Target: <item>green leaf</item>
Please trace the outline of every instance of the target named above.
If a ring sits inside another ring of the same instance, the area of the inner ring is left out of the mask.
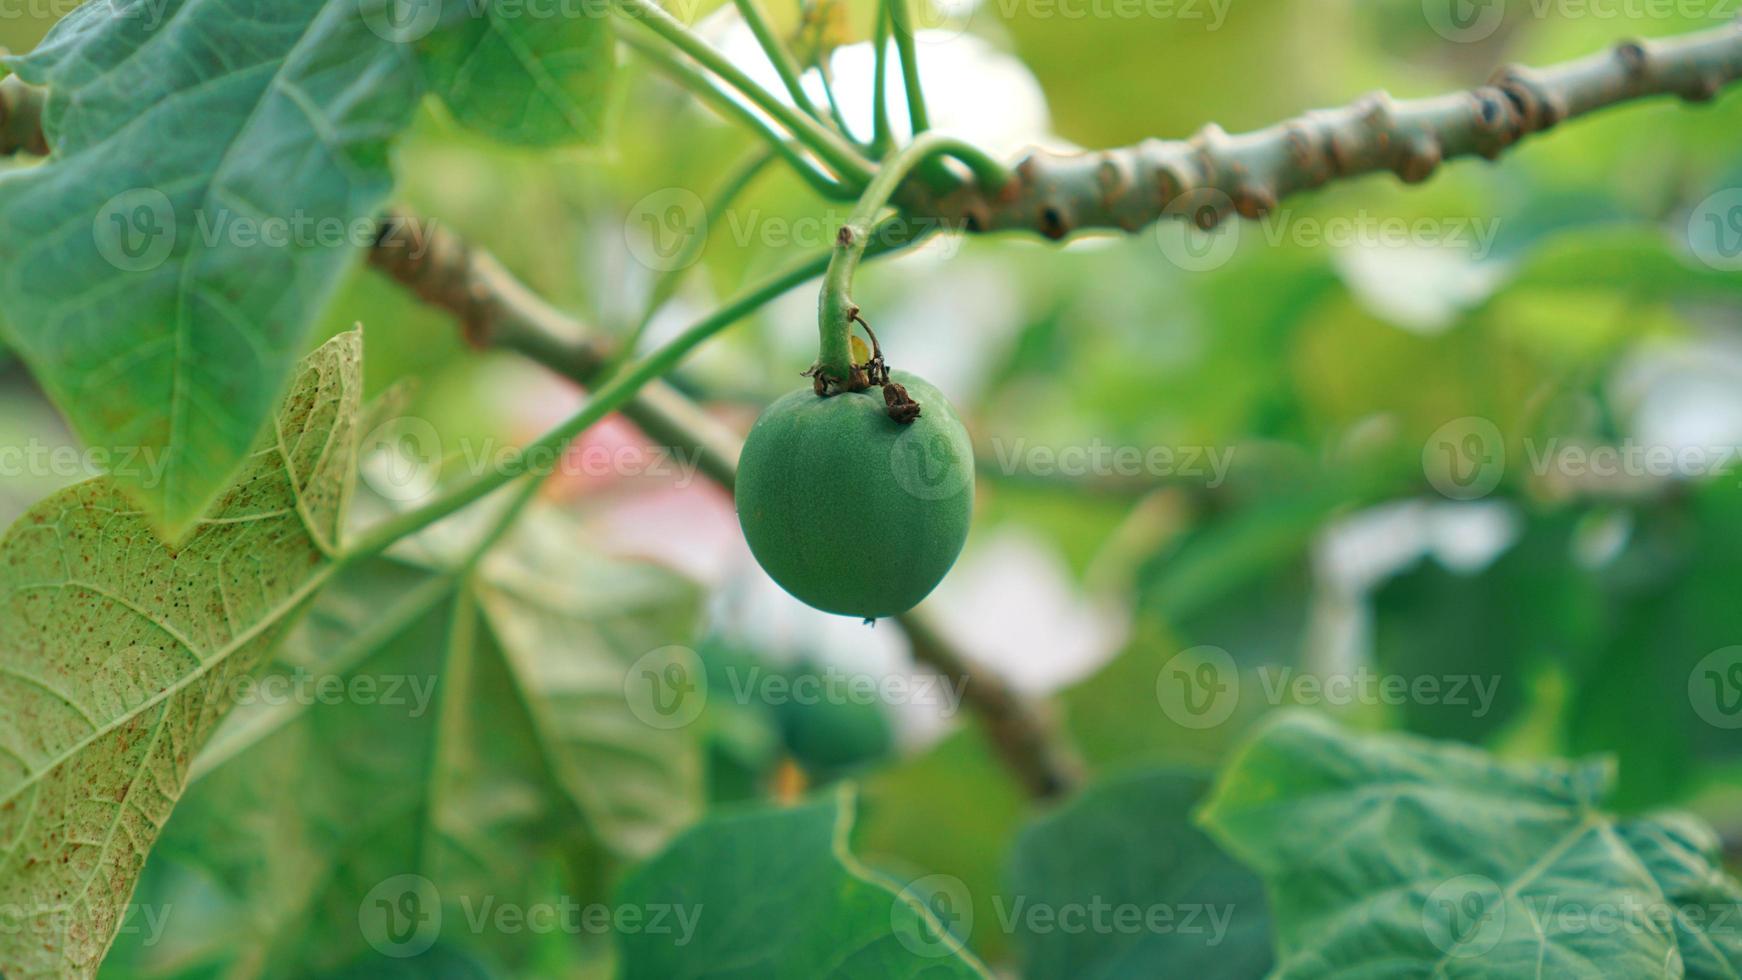
[[[209,908],[206,916],[171,916],[159,942],[129,935],[119,946],[129,976],[173,976],[195,961],[227,974],[269,964],[268,976],[304,976],[339,969],[387,971],[429,937],[529,975],[561,974],[548,957],[574,956],[588,939],[595,958],[608,954],[603,933],[508,931],[495,926],[494,911],[605,902],[610,874],[625,861],[660,846],[699,806],[698,740],[690,731],[647,728],[626,707],[624,676],[643,644],[664,645],[692,630],[698,604],[694,587],[651,566],[598,558],[576,529],[535,508],[471,581],[460,581],[448,567],[424,568],[384,559],[350,568],[326,590],[288,641],[260,690],[303,691],[304,696],[246,705],[228,720],[196,763],[196,780],[149,868],[138,902],[146,908]],[[441,918],[400,943],[384,930],[359,929],[359,915],[378,916],[378,888],[418,879],[430,882]],[[307,696],[321,690],[344,692],[335,704]]]
[[[651,854],[698,815],[703,789],[699,733],[689,726],[655,727],[644,717],[645,709],[625,695],[641,657],[693,640],[700,594],[654,565],[591,561],[578,551],[586,546],[579,528],[548,511],[532,511],[487,563],[477,588],[480,606],[507,658],[555,774],[598,837],[616,853],[639,858]]]
[[[711,817],[689,831],[625,882],[616,899],[620,907],[663,912],[671,924],[686,915],[694,928],[647,929],[620,933],[624,980],[643,978],[757,977],[772,980],[821,978],[973,978],[986,976],[930,913],[909,894],[899,894],[869,873],[847,851],[853,794],[844,788],[825,799],[788,808],[739,810]]]
[[[1191,821],[1190,811],[1207,789],[1209,780],[1184,770],[1157,769],[1126,774],[1091,787],[1066,806],[1035,821],[1019,836],[1011,857],[1009,909],[1029,980],[1174,976],[1259,980],[1270,968],[1269,920],[1260,880],[1220,851]]]
[[[1427,557],[1377,588],[1372,595],[1375,662],[1384,674],[1402,677],[1412,691],[1421,678],[1441,684],[1442,697],[1402,698],[1395,709],[1402,727],[1421,735],[1479,742],[1503,730],[1529,707],[1530,676],[1546,664],[1566,662],[1574,652],[1589,648],[1600,630],[1603,602],[1592,578],[1575,555],[1576,515],[1528,515],[1519,540],[1480,571],[1454,571]]]
[[[1631,806],[1655,805],[1681,794],[1713,768],[1742,761],[1742,714],[1737,713],[1742,686],[1742,651],[1735,646],[1742,633],[1742,608],[1735,600],[1735,587],[1742,573],[1742,502],[1728,480],[1715,480],[1657,507],[1640,511],[1629,547],[1617,558],[1605,598],[1610,614],[1587,657],[1573,665],[1574,688],[1568,714],[1568,737],[1575,750],[1613,752],[1621,762],[1620,798]]]
[[[1358,736],[1316,715],[1288,712],[1260,730],[1229,765],[1202,817],[1207,827],[1266,880],[1277,925],[1281,977],[1642,977],[1733,978],[1742,972],[1742,923],[1735,919],[1742,887],[1719,869],[1717,836],[1690,818],[1672,815],[1623,820],[1600,809],[1614,778],[1606,762],[1524,764],[1501,762],[1473,749],[1406,736]]]
[[[191,964],[210,965],[218,973],[310,973],[335,968],[368,949],[358,925],[359,901],[375,883],[410,870],[408,855],[426,839],[414,816],[424,810],[434,785],[424,777],[432,765],[444,708],[462,695],[453,673],[444,674],[448,636],[458,614],[450,581],[379,560],[352,568],[334,580],[286,642],[277,667],[262,677],[255,696],[226,721],[195,765],[195,778],[153,856],[135,901],[143,908],[201,908],[199,917],[168,916],[162,937],[124,936],[107,966],[134,976],[169,976]],[[405,696],[364,702],[351,695],[359,678],[400,681]],[[316,703],[312,696],[325,678],[339,678],[346,696],[338,703]],[[501,772],[513,772],[512,755],[503,753]],[[311,682],[307,688],[290,687],[299,675]],[[327,937],[325,942],[301,942],[312,934]]]
[[[862,813],[856,835],[864,862],[899,881],[919,883],[936,874],[950,886],[943,892],[961,907],[947,910],[960,919],[950,925],[996,923],[998,912],[995,903],[1010,847],[1020,827],[1028,802],[979,726],[965,724],[925,751],[868,774],[864,780]],[[993,962],[1007,956],[1010,936],[1000,929],[967,928],[961,937],[983,958]]]
[[[236,685],[256,667],[335,568],[333,556],[352,482],[360,391],[361,334],[342,334],[309,356],[272,429],[259,442],[242,475],[179,550],[162,544],[109,478],[88,481],[51,496],[25,514],[0,542],[0,874],[0,908],[15,920],[0,930],[0,972],[11,978],[90,974],[115,935],[142,864],[189,778],[189,762],[235,699]]]
[[[160,533],[178,539],[235,475],[282,391],[316,316],[369,236],[369,219],[390,189],[387,143],[410,119],[420,88],[411,53],[370,29],[381,22],[380,0],[305,0],[266,6],[239,0],[121,0],[85,5],[67,16],[32,54],[8,61],[22,78],[51,88],[43,122],[54,152],[43,166],[0,174],[0,335],[17,350],[82,439],[117,454],[141,455],[158,465],[112,473]]]
[[[614,40],[607,5],[532,4],[487,0],[464,0],[464,18],[434,32],[420,44],[419,55],[428,84],[463,126],[505,143],[542,147],[592,141],[600,135],[614,67]]]

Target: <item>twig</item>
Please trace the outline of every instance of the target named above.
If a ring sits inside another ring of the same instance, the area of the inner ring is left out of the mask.
[[[1184,142],[1152,140],[1133,146],[1080,154],[1032,151],[1014,166],[1014,177],[995,186],[985,180],[956,181],[953,189],[936,191],[924,180],[908,180],[895,199],[907,218],[922,227],[953,227],[975,232],[1028,230],[1056,239],[1086,229],[1138,230],[1166,216],[1189,217],[1208,229],[1234,212],[1249,218],[1263,217],[1286,195],[1341,180],[1389,170],[1410,184],[1427,180],[1445,160],[1468,156],[1494,158],[1527,137],[1600,109],[1650,97],[1677,96],[1691,102],[1705,102],[1742,77],[1742,24],[1741,20],[1707,31],[1662,40],[1624,42],[1605,52],[1545,69],[1514,66],[1501,69],[1488,85],[1438,97],[1397,103],[1381,92],[1343,108],[1315,112],[1251,133],[1231,136],[1213,124]],[[40,114],[40,98],[26,100],[6,130],[16,133]],[[19,145],[43,146],[40,133],[11,137]]]
[[[1629,41],[1583,59],[1541,69],[1516,66],[1501,69],[1487,86],[1433,98],[1398,103],[1379,92],[1345,108],[1314,112],[1253,133],[1232,136],[1212,124],[1187,141],[1148,141],[1135,146],[1073,156],[1035,150],[1015,166],[1016,178],[995,191],[970,182],[952,192],[932,194],[921,181],[909,182],[900,201],[909,216],[932,218],[973,231],[1031,230],[1054,239],[1092,227],[1135,231],[1166,216],[1189,217],[1208,229],[1233,212],[1248,218],[1262,218],[1283,196],[1343,179],[1389,170],[1410,184],[1425,181],[1445,160],[1477,154],[1491,160],[1526,137],[1600,109],[1643,98],[1675,95],[1692,102],[1705,102],[1742,76],[1742,20],[1712,30],[1651,42]]]
[[[371,264],[430,304],[449,312],[461,323],[468,340],[475,345],[512,349],[582,384],[595,377],[607,360],[580,324],[551,307],[484,252],[469,247],[455,235],[431,223],[394,214],[383,221],[377,245],[370,253]],[[1061,794],[1077,783],[1079,767],[1056,727],[1039,709],[990,672],[975,668],[919,613],[911,612],[895,619],[911,640],[915,659],[963,683],[963,699],[982,719],[993,746],[1031,794],[1041,798]],[[624,407],[623,413],[656,442],[701,448],[701,471],[726,490],[733,488],[741,440],[670,386],[655,381]]]
[[[776,34],[757,0],[734,0],[741,16],[776,71],[795,105],[815,120],[824,121],[821,112],[809,97],[802,83],[800,70],[786,46]]]
[[[41,156],[48,154],[48,148],[41,124],[45,90],[27,85],[15,76],[8,76],[0,80],[0,156],[24,153]]]

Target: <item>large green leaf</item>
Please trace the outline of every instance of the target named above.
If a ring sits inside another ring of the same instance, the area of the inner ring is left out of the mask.
[[[624,860],[656,848],[699,807],[698,739],[686,729],[660,731],[641,724],[628,710],[623,681],[636,652],[688,635],[698,606],[694,588],[655,567],[600,558],[556,515],[534,509],[526,532],[509,535],[476,580],[461,580],[447,566],[422,567],[385,559],[350,569],[326,590],[287,642],[261,690],[291,694],[245,706],[228,720],[196,764],[196,777],[145,878],[138,902],[144,909],[203,907],[204,916],[171,918],[155,943],[143,926],[117,945],[117,976],[176,976],[194,963],[233,976],[304,976],[348,967],[364,975],[422,961],[420,947],[430,940],[533,975],[559,972],[551,958],[609,955],[600,930],[535,932],[500,928],[494,914],[605,902],[609,876]],[[396,899],[427,880],[418,898],[441,915],[398,937],[358,925],[386,887]],[[535,588],[522,581],[534,567],[548,578]],[[543,542],[561,549],[526,554]]]
[[[1478,742],[1503,730],[1528,704],[1531,675],[1546,663],[1565,663],[1592,644],[1602,619],[1602,599],[1591,573],[1575,559],[1576,515],[1529,514],[1519,540],[1481,570],[1456,572],[1427,557],[1377,588],[1372,595],[1374,656],[1382,673],[1402,677],[1412,690],[1423,677],[1438,683],[1443,696],[1401,699],[1396,709],[1403,728],[1428,736]]]
[[[1407,736],[1358,736],[1312,714],[1289,713],[1264,726],[1234,758],[1202,815],[1207,826],[1267,882],[1277,926],[1281,977],[1601,978],[1606,977],[1735,978],[1742,970],[1742,886],[1720,871],[1716,834],[1689,818],[1673,816],[1622,820],[1600,809],[1614,776],[1605,762],[1525,764],[1501,762],[1470,748]]]
[[[652,726],[625,693],[642,656],[693,641],[700,596],[669,573],[651,565],[602,562],[579,553],[583,539],[578,528],[548,512],[536,511],[489,560],[476,587],[480,606],[507,659],[554,772],[598,838],[616,854],[647,857],[698,815],[703,786],[699,733],[686,725],[668,728]]]
[[[333,557],[352,481],[360,387],[361,335],[354,332],[337,337],[308,358],[276,421],[257,445],[243,474],[179,550],[166,547],[109,478],[61,490],[26,513],[0,542],[0,881],[0,907],[15,919],[0,934],[0,972],[11,978],[90,974],[115,935],[142,863],[187,782],[190,761],[235,699],[238,683],[256,667],[335,568]]]
[[[863,868],[847,851],[853,794],[845,788],[821,800],[787,808],[739,810],[711,817],[689,831],[625,882],[618,894],[618,907],[638,909],[649,922],[656,913],[667,926],[626,932],[620,936],[625,980],[644,978],[758,977],[770,980],[828,978],[970,978],[986,976],[912,894],[896,892]]]
[[[423,41],[418,52],[430,86],[461,124],[505,143],[540,146],[589,141],[600,135],[614,66],[614,44],[607,4],[532,4],[510,0],[463,0],[464,12],[460,20],[440,28]]]
[[[0,174],[0,334],[16,348],[84,441],[155,465],[115,468],[112,475],[161,533],[178,538],[232,480],[279,396],[307,337],[307,329],[368,237],[368,220],[390,189],[387,142],[409,119],[421,89],[410,51],[370,27],[384,23],[380,0],[122,0],[84,5],[66,17],[35,52],[7,61],[26,80],[51,87],[44,123],[54,153],[43,166]]]
[[[988,741],[988,734],[978,726],[965,725],[926,750],[866,775],[857,836],[860,854],[867,864],[900,881],[919,883],[930,879],[954,906],[937,911],[948,912],[961,939],[989,962],[1007,957],[1011,936],[994,926],[999,912],[996,904],[1009,849],[1019,829],[1027,801]]]
[[[1685,792],[1714,767],[1742,761],[1742,714],[1738,710],[1742,673],[1742,606],[1736,602],[1736,586],[1742,579],[1742,502],[1728,479],[1720,479],[1640,515],[1629,546],[1616,561],[1606,597],[1611,614],[1589,657],[1573,666],[1574,687],[1567,717],[1569,740],[1576,750],[1613,752],[1621,761],[1620,796],[1631,806],[1655,805]]]
[[[1271,964],[1268,917],[1260,880],[1224,854],[1191,821],[1190,812],[1209,786],[1207,779],[1180,769],[1156,769],[1126,774],[1085,790],[1077,799],[1031,824],[1018,839],[1011,858],[1010,893],[1003,912],[1023,949],[1024,976],[1030,980],[1179,976],[1234,980],[1263,978]]]

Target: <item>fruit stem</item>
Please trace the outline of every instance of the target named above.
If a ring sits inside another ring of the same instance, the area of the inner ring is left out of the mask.
[[[993,190],[1004,185],[1010,177],[1009,171],[985,152],[961,140],[927,131],[890,156],[880,167],[858,200],[847,222],[838,230],[819,299],[819,357],[813,369],[819,392],[826,394],[867,387],[862,378],[856,379],[852,362],[850,333],[859,309],[851,300],[850,291],[853,276],[870,239],[871,226],[905,180],[917,167],[941,155],[957,158],[971,170],[979,186]]]

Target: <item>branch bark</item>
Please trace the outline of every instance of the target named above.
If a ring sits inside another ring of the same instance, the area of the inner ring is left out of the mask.
[[[907,216],[976,231],[1032,230],[1054,240],[1082,230],[1101,228],[1136,231],[1166,216],[1190,218],[1208,230],[1232,213],[1255,219],[1266,215],[1284,196],[1339,180],[1388,170],[1410,184],[1427,180],[1446,159],[1476,155],[1492,159],[1530,135],[1606,107],[1657,96],[1677,96],[1691,102],[1705,102],[1742,77],[1742,19],[1715,29],[1658,41],[1626,41],[1603,53],[1548,68],[1513,66],[1500,69],[1486,86],[1433,98],[1398,102],[1379,92],[1344,108],[1313,112],[1250,134],[1230,135],[1212,124],[1187,141],[1148,141],[1134,146],[1076,155],[1033,151],[1015,165],[1015,177],[999,189],[969,182],[948,193],[932,194],[920,181],[910,181],[900,201]]]
[[[492,258],[436,224],[400,214],[385,217],[368,261],[427,303],[453,314],[473,346],[514,350],[582,384],[592,381],[608,361],[607,352],[587,336],[585,328],[544,301]],[[963,684],[963,699],[982,721],[994,749],[1033,797],[1046,798],[1067,793],[1079,780],[1081,768],[1043,707],[1020,695],[994,674],[973,666],[922,613],[910,612],[895,619],[909,638],[915,659]],[[701,472],[728,491],[734,487],[741,440],[667,383],[647,384],[622,412],[656,443],[701,449]]]
[[[1427,180],[1444,161],[1472,155],[1493,159],[1527,137],[1603,108],[1652,97],[1675,96],[1691,102],[1706,102],[1742,77],[1742,20],[1709,30],[1668,39],[1623,42],[1604,52],[1551,67],[1509,66],[1498,70],[1487,85],[1438,97],[1398,102],[1381,91],[1343,108],[1316,111],[1249,134],[1231,135],[1212,123],[1189,140],[1151,140],[1132,146],[1074,155],[1035,150],[1015,164],[1013,177],[996,188],[970,178],[948,190],[936,191],[924,180],[908,180],[895,199],[910,224],[927,231],[942,226],[977,232],[1027,230],[1055,240],[1086,229],[1120,229],[1133,232],[1165,217],[1191,218],[1207,230],[1233,213],[1256,219],[1270,212],[1284,196],[1342,179],[1389,171],[1411,184]],[[40,130],[41,94],[10,78],[0,81],[0,153],[40,152],[47,147]]]
[[[0,77],[0,157],[22,153],[46,156],[48,149],[41,122],[45,90],[24,84],[17,76]]]

